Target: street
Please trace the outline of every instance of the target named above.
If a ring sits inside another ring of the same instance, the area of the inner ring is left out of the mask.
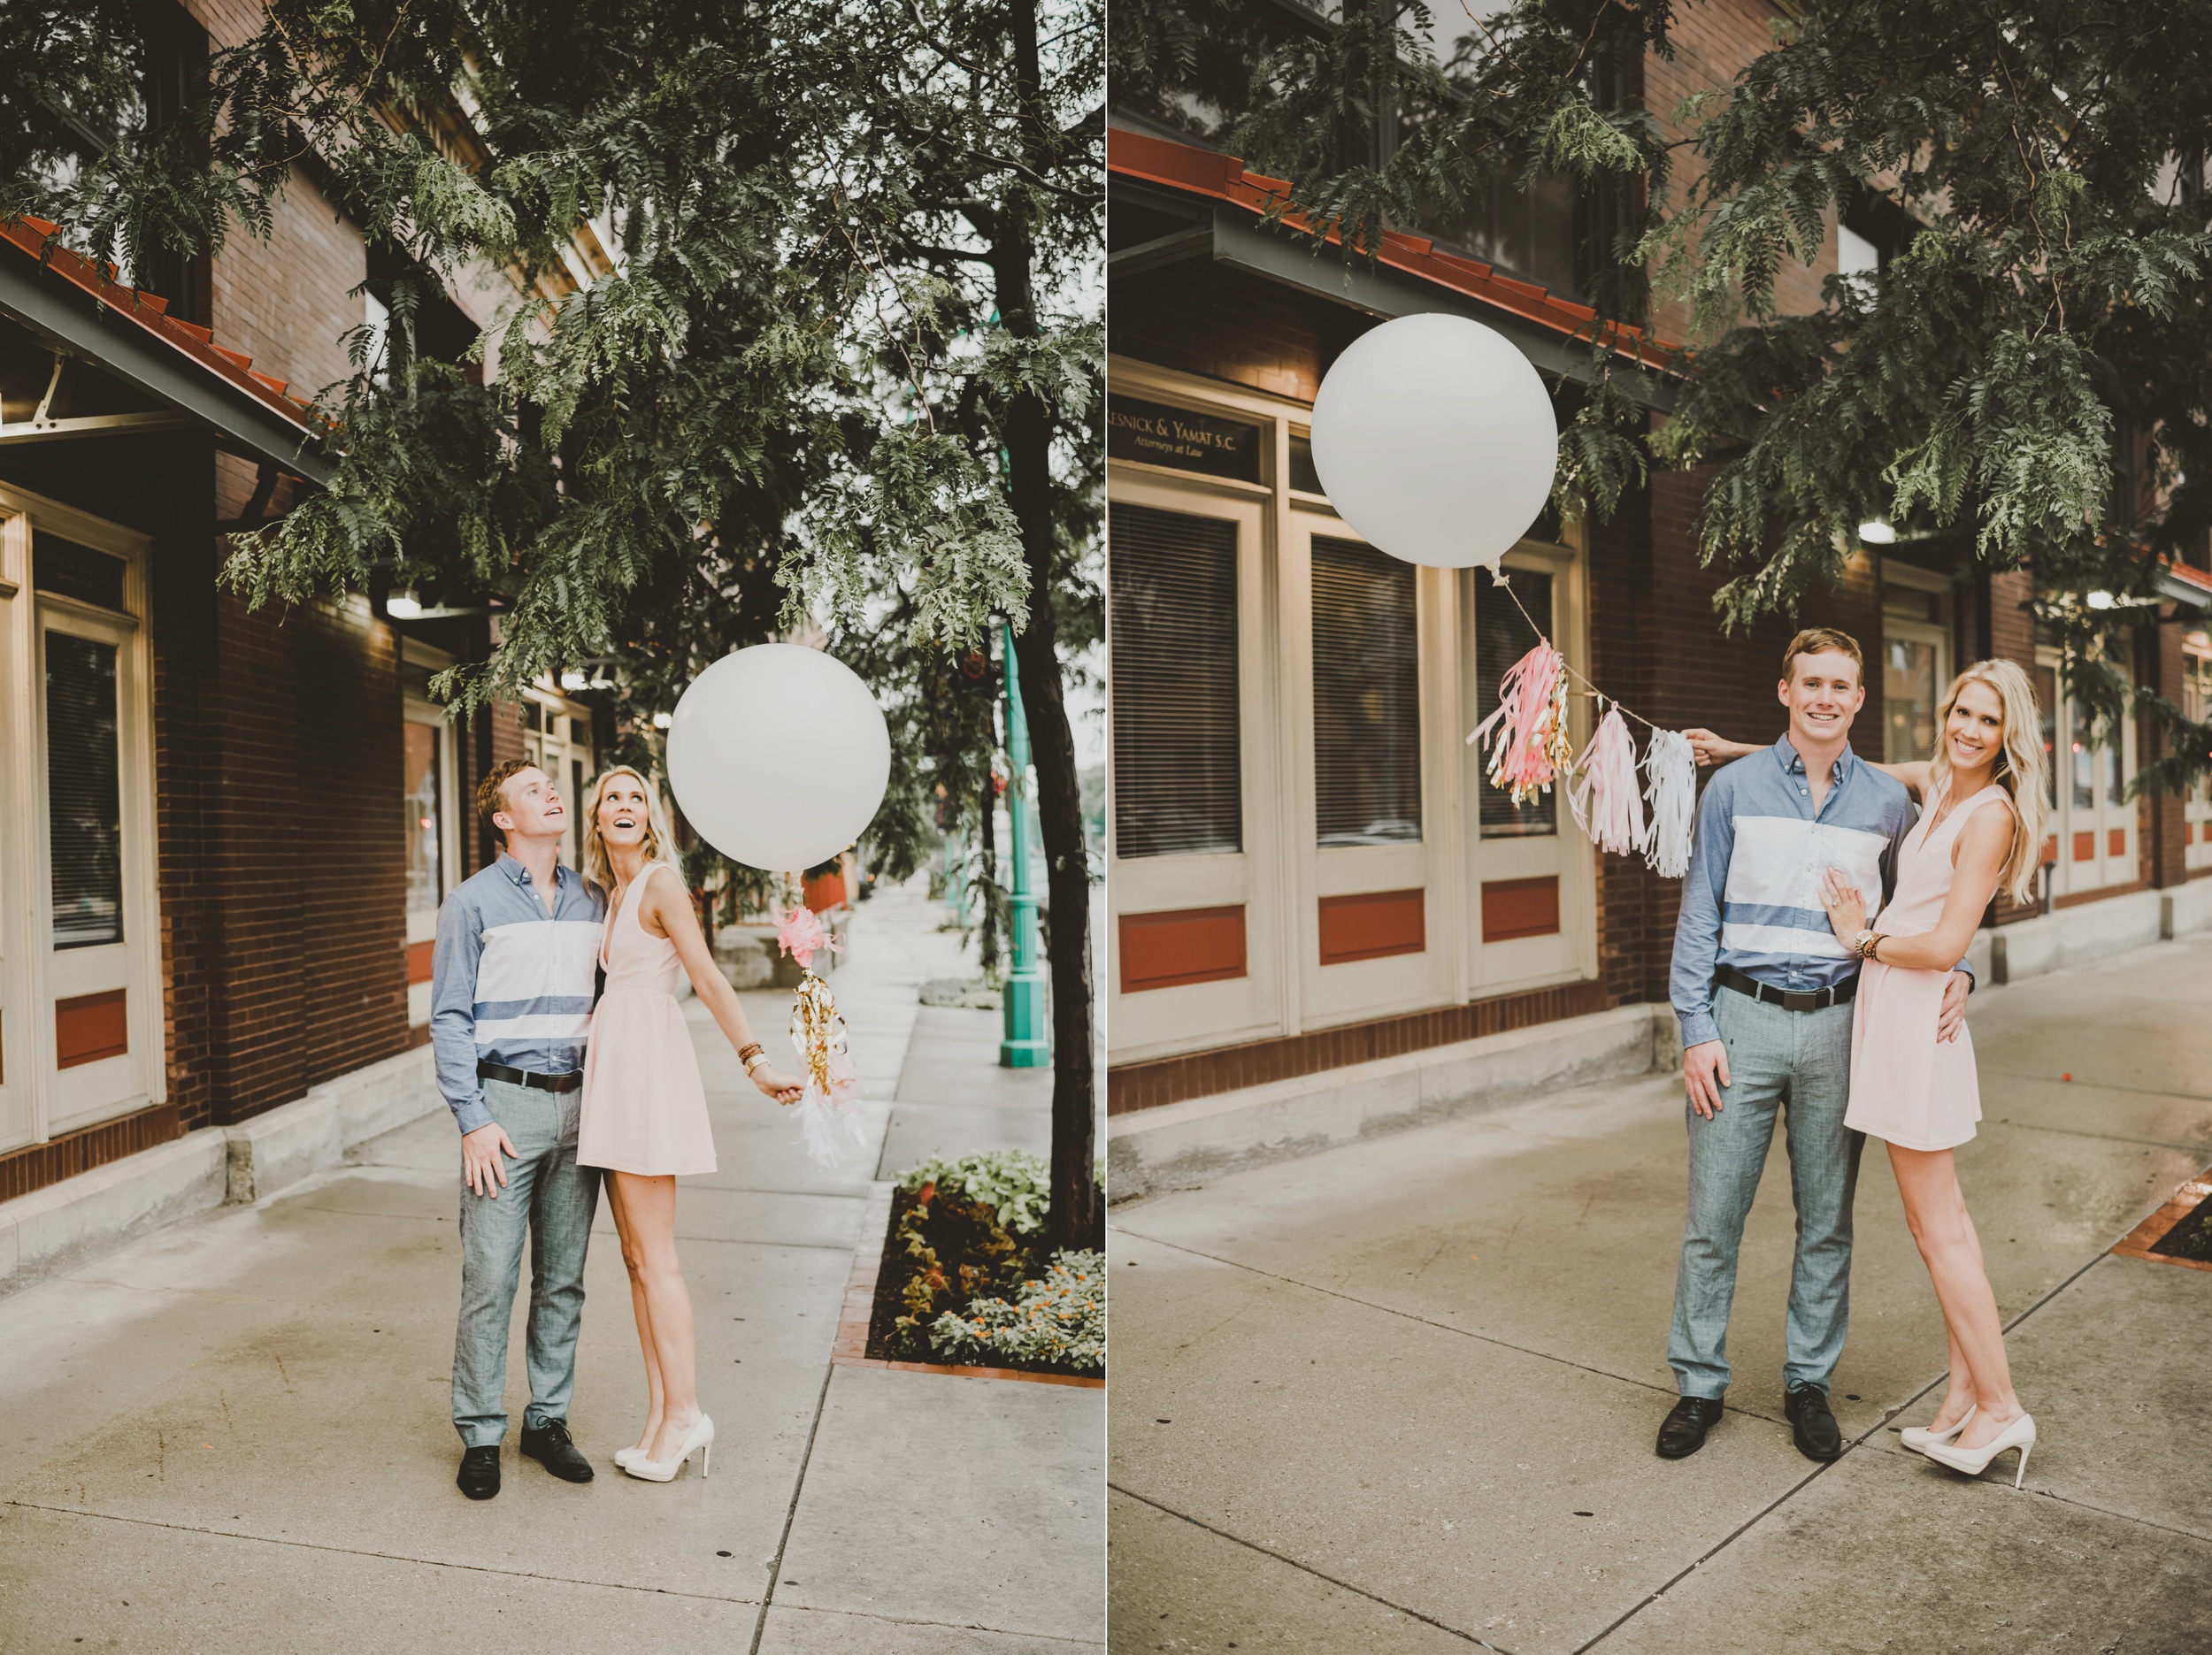
[[[1796,1452],[1781,1410],[1781,1335],[1793,1220],[1779,1132],[1746,1235],[1730,1342],[1729,1413],[1699,1454],[1659,1460],[1652,1443],[1675,1390],[1664,1357],[1683,1208],[1686,1152],[1678,1078],[1661,1074],[1371,1140],[1115,1208],[1110,1245],[1118,1374],[1111,1479],[1114,1650],[1628,1651],[2064,1651],[2178,1655],[2212,1646],[2212,1506],[2200,1452],[2212,1430],[2212,1272],[2107,1255],[2108,1247],[2212,1161],[2212,939],[2195,938],[1974,996],[1985,1120],[1958,1162],[2004,1320],[2016,1385],[2042,1433],[2016,1495],[2011,1458],[1972,1481],[1902,1450],[1895,1431],[1933,1414],[1946,1360],[1943,1327],[1881,1146],[1870,1143],[1859,1188],[1851,1331],[1832,1396],[1848,1449],[1824,1468]]]
[[[744,1085],[737,1061],[695,1000],[686,1005],[706,1081],[721,1170],[681,1186],[677,1228],[696,1313],[701,1398],[718,1425],[712,1475],[657,1486],[621,1475],[610,1456],[634,1437],[645,1394],[618,1245],[602,1201],[570,1425],[599,1473],[589,1485],[561,1483],[518,1452],[526,1280],[516,1303],[502,1493],[478,1506],[457,1490],[449,1380],[457,1288],[455,1130],[443,1109],[361,1147],[346,1168],[270,1200],[179,1223],[1,1302],[0,1651],[209,1651],[636,1648],[920,1652],[1096,1647],[1103,1613],[1101,1391],[833,1367],[829,1357],[864,1208],[881,1151],[895,1107],[915,1153],[1048,1142],[1048,1070],[1015,1078],[995,1069],[992,1013],[957,1013],[926,1041],[917,1032],[921,982],[968,971],[934,905],[912,887],[886,892],[855,914],[850,956],[833,977],[868,1103],[871,1144],[828,1172],[804,1159],[796,1122]],[[779,1051],[788,995],[749,992],[748,1013]],[[961,1068],[986,1108],[958,1105]]]

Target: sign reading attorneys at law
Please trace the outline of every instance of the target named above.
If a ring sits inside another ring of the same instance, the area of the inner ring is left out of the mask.
[[[1235,421],[1172,406],[1110,395],[1108,402],[1109,457],[1167,466],[1178,470],[1256,483],[1260,480],[1260,427],[1255,424]]]

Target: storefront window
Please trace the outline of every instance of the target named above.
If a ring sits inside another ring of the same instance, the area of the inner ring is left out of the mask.
[[[443,826],[441,749],[444,732],[440,726],[409,720],[403,725],[403,798],[408,849],[406,904],[409,914],[435,912],[443,895],[442,868]]]
[[[1554,613],[1553,577],[1517,569],[1509,572],[1510,593],[1486,571],[1477,573],[1476,661],[1479,720],[1488,718],[1499,706],[1499,686],[1507,671],[1537,643],[1539,635],[1528,616],[1548,621]],[[1544,792],[1517,806],[1508,791],[1493,785],[1487,779],[1486,754],[1479,789],[1479,828],[1484,839],[1557,834],[1556,791]]]
[[[118,714],[117,648],[109,643],[50,629],[45,635],[47,759],[54,948],[63,950],[120,943],[124,939],[122,916],[121,819]]]
[[[1119,504],[1113,509],[1110,647],[1115,853],[1120,858],[1236,852],[1242,848],[1238,637],[1238,526],[1233,520]]]
[[[1324,847],[1418,842],[1421,839],[1419,682],[1414,568],[1357,541],[1316,535],[1312,540],[1312,631],[1317,844]]]

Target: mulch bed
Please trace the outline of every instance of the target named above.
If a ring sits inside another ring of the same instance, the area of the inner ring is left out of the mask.
[[[1020,1282],[1044,1275],[1051,1256],[1041,1238],[1010,1237],[987,1221],[978,1222],[973,1209],[939,1193],[920,1219],[919,1228],[943,1286],[933,1292],[926,1317],[918,1326],[901,1330],[897,1319],[909,1314],[909,1287],[930,1270],[929,1261],[913,1257],[906,1234],[920,1204],[915,1192],[895,1187],[877,1276],[864,1355],[870,1360],[939,1365],[948,1360],[930,1345],[926,1326],[947,1310],[964,1311],[972,1298],[1013,1297]],[[995,1356],[992,1365],[1002,1369],[1097,1380],[1103,1377],[1102,1368],[1079,1368],[1068,1364]]]
[[[2182,1184],[2171,1199],[2110,1250],[2116,1255],[2212,1271],[2212,1168],[2208,1168],[2197,1177]]]

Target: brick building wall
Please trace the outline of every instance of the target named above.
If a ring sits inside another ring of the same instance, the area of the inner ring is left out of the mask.
[[[1674,113],[1694,94],[1726,89],[1742,67],[1770,45],[1772,25],[1787,14],[1768,0],[1707,0],[1706,4],[1676,10],[1669,32],[1674,52],[1670,59],[1646,54],[1643,107],[1650,111],[1671,143],[1694,135],[1696,125],[1676,122]],[[1831,212],[1828,233],[1817,257],[1810,264],[1786,259],[1774,281],[1776,307],[1783,314],[1803,314],[1820,308],[1822,282],[1836,270],[1836,238]],[[1686,339],[1691,322],[1686,303],[1662,294],[1653,310],[1654,326],[1663,337]],[[1678,148],[1669,191],[1679,203],[1705,173],[1700,158],[1692,149]]]

